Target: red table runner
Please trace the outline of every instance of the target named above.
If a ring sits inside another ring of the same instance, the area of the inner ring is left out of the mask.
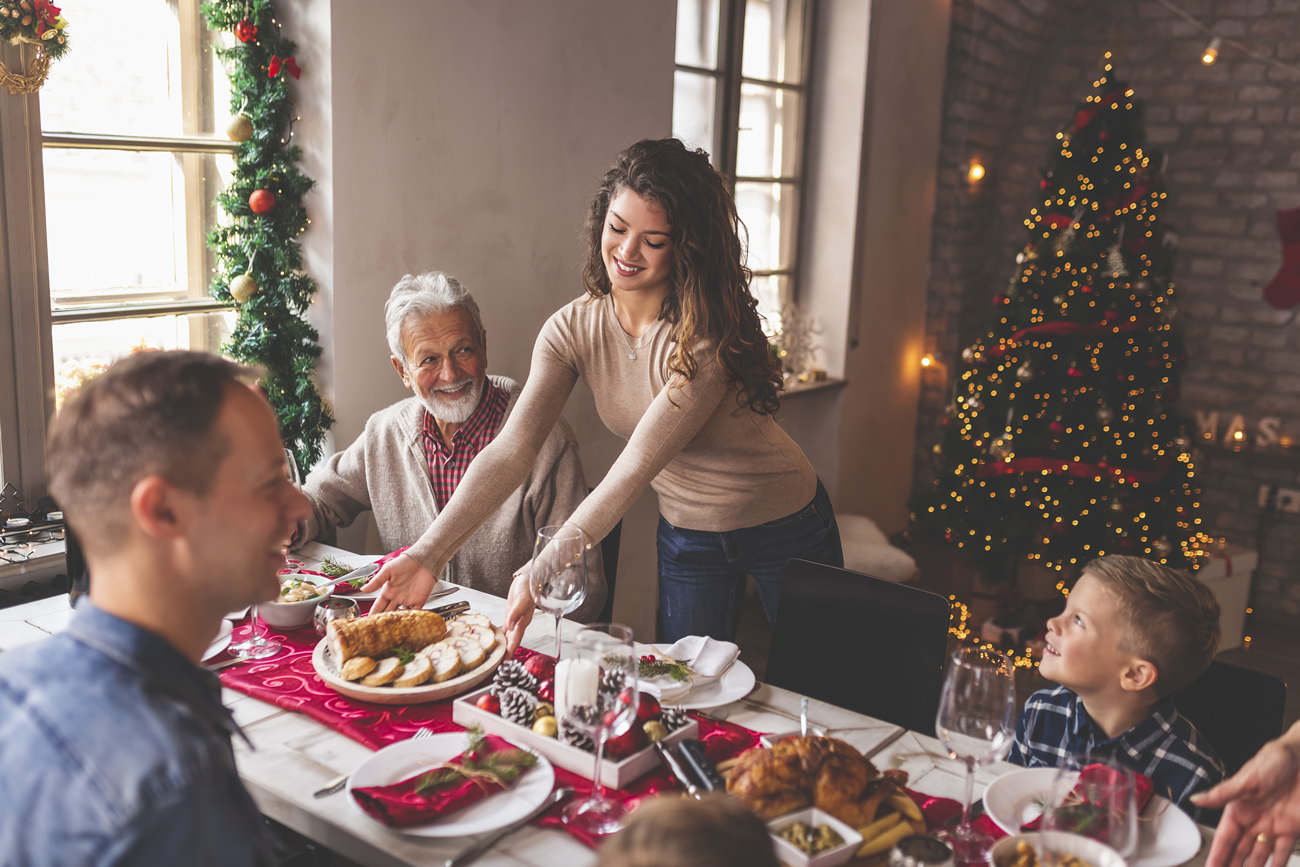
[[[312,654],[319,639],[312,626],[295,630],[276,630],[259,622],[258,628],[268,637],[279,640],[286,649],[273,658],[230,667],[218,673],[223,685],[287,710],[299,712],[375,750],[410,737],[418,730],[427,728],[437,733],[464,731],[463,727],[452,721],[452,699],[426,704],[387,706],[358,701],[339,694],[321,680],[312,666]],[[712,760],[718,763],[758,744],[759,733],[730,723],[693,714],[699,723],[699,736]],[[625,790],[607,789],[607,795],[632,807],[645,798],[670,790],[680,793],[681,787],[664,767],[642,777]],[[534,821],[542,827],[562,827],[584,843],[594,848],[599,839],[563,825],[559,817],[563,804]],[[592,782],[560,768],[555,768],[556,785],[574,787],[579,798],[589,795]],[[248,638],[251,627],[247,621],[233,630],[232,644]],[[534,653],[521,647],[515,652],[516,659],[525,659]]]

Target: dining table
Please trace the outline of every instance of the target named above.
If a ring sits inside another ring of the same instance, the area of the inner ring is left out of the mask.
[[[320,799],[312,795],[327,783],[353,770],[374,753],[372,748],[311,717],[228,687],[221,695],[248,739],[234,738],[237,766],[244,782],[263,814],[338,854],[364,865],[441,865],[486,835],[428,838],[386,828],[362,812],[344,790]],[[945,747],[934,737],[814,699],[807,700],[809,726],[854,745],[881,770],[895,768],[907,771],[909,789],[926,795],[961,800],[965,791],[965,764],[950,757]],[[560,828],[530,825],[499,842],[474,863],[490,867],[550,867],[559,863],[579,867],[596,863],[596,851]],[[756,681],[751,692],[727,704],[698,712],[704,720],[719,721],[766,734],[798,730],[803,695]],[[61,595],[0,610],[0,651],[47,636],[65,627],[72,613],[67,596]],[[504,621],[506,600],[464,586],[430,604],[464,601],[499,625]],[[540,615],[527,627],[522,646],[547,655],[555,655],[554,620]],[[294,555],[310,567],[328,556],[356,564],[358,555],[317,543],[310,543]],[[1018,767],[1000,762],[978,766],[975,775],[975,793],[978,798],[990,782]],[[1186,864],[1202,867],[1213,829],[1198,825],[1202,841],[1198,851]],[[582,627],[580,623],[565,621],[562,628],[566,639]],[[1300,857],[1293,855],[1287,867],[1300,867]],[[455,586],[439,581],[438,589]]]

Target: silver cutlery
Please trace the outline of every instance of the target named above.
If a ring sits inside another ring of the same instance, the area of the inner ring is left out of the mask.
[[[807,696],[801,697],[800,710],[800,728],[801,736],[806,737],[808,730],[808,708],[809,700]]]
[[[207,671],[216,671],[241,662],[251,661],[248,659],[235,657],[212,665],[204,666]]]
[[[313,797],[318,799],[332,795],[343,789],[350,778],[353,772],[348,772],[332,780],[324,786],[313,793]],[[428,729],[420,729],[411,736],[410,740],[416,740],[430,737],[435,733]]]
[[[574,792],[569,786],[555,789],[538,807],[525,817],[499,829],[456,856],[446,861],[443,867],[463,867],[476,860],[507,836],[521,829],[539,815]]]
[[[870,759],[891,745],[907,733],[907,730],[900,728],[868,751],[864,754],[864,758]]]

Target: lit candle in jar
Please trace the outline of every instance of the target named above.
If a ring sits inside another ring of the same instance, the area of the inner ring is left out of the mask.
[[[597,699],[600,673],[598,665],[594,661],[583,659],[564,659],[556,664],[554,679],[554,706],[558,714],[565,716],[569,715],[572,707],[580,705],[595,706]]]

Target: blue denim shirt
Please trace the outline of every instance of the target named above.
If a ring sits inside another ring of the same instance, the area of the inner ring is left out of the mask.
[[[240,730],[219,698],[219,683],[212,674],[194,666],[161,637],[88,605],[81,605],[65,633],[0,654],[0,861],[7,865],[242,865],[270,863],[271,841],[254,803],[237,774],[230,737]]]

